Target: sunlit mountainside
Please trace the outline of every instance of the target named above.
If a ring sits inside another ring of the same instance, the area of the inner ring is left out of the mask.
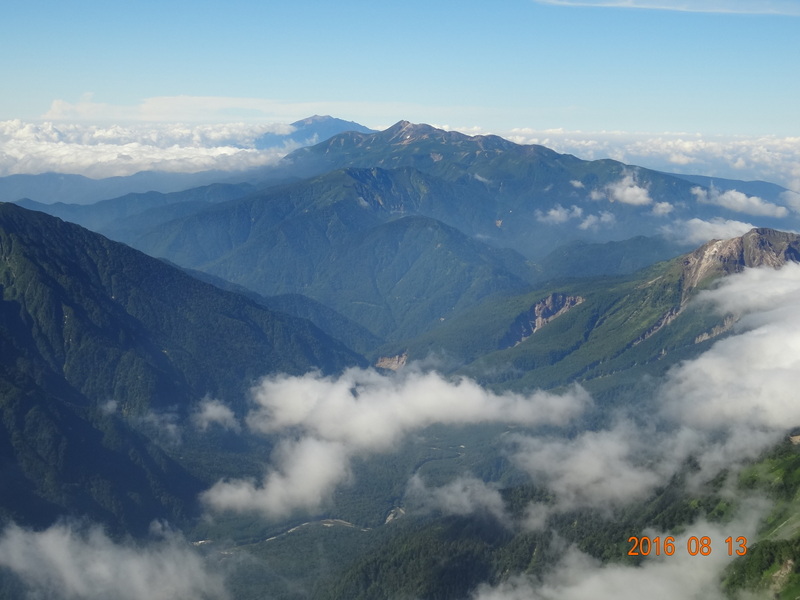
[[[609,597],[647,585],[680,599],[703,589],[712,600],[745,592],[792,599],[799,592],[800,452],[796,449],[800,275],[797,195],[777,185],[667,174],[611,160],[590,161],[494,136],[471,136],[404,121],[378,132],[337,119],[315,117],[292,124],[294,138],[268,135],[258,143],[297,147],[276,164],[187,188],[92,196],[75,186],[61,196],[49,177],[28,185],[48,195],[0,204],[0,597],[109,598],[122,580],[140,587],[126,597],[145,598],[155,584],[172,598],[426,598]]]

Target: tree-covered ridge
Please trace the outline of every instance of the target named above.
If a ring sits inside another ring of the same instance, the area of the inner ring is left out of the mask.
[[[196,512],[196,495],[207,485],[201,468],[191,476],[150,439],[134,430],[166,410],[186,420],[203,397],[219,398],[239,412],[247,401],[247,388],[259,377],[276,371],[300,374],[316,368],[331,373],[364,360],[305,320],[269,310],[248,299],[197,280],[178,269],[125,246],[58,219],[9,204],[0,204],[0,411],[2,415],[0,515],[18,522],[45,526],[61,515],[89,516],[119,531],[142,531],[154,517],[180,522]]]
[[[108,239],[53,218],[4,203],[2,210],[3,305],[7,326],[16,334],[8,337],[23,346],[18,350],[30,361],[58,375],[80,393],[95,402],[118,398],[127,410],[138,411],[150,406],[180,405],[207,394],[233,396],[255,378],[274,371],[301,373],[316,367],[330,372],[358,362],[360,358],[324,334],[308,322],[270,311],[242,297],[197,280],[175,268]]]

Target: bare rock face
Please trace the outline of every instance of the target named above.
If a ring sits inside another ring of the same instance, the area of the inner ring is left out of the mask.
[[[394,371],[398,371],[406,365],[408,357],[408,353],[406,351],[405,353],[389,357],[381,357],[376,361],[375,366],[379,368],[392,370]]]
[[[683,263],[683,303],[687,300],[690,292],[709,278],[739,272],[745,268],[764,266],[779,268],[788,262],[800,262],[800,235],[764,228],[755,228],[741,237],[724,240],[712,240],[685,257]]]
[[[584,297],[568,295],[560,293],[553,293],[533,305],[529,309],[518,316],[500,342],[501,349],[518,345],[524,341],[548,323],[584,301]]]
[[[681,280],[682,288],[680,305],[670,309],[647,331],[632,343],[635,345],[645,340],[670,323],[682,313],[694,290],[710,279],[743,271],[746,268],[767,266],[777,269],[789,262],[800,262],[800,235],[766,228],[754,228],[743,236],[726,240],[711,240],[683,258]],[[728,331],[739,318],[734,315],[728,315],[723,323],[700,335],[695,340],[696,344],[719,336]]]

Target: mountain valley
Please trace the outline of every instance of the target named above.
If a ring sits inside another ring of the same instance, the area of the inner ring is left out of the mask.
[[[725,535],[749,537],[748,554],[707,568],[708,586],[730,592],[769,588],[775,571],[787,571],[773,593],[789,598],[800,582],[794,567],[800,535],[800,451],[790,438],[800,421],[791,401],[800,249],[797,216],[776,185],[666,174],[610,160],[589,161],[493,136],[471,136],[402,121],[379,132],[311,119],[306,126],[336,126],[327,139],[297,123],[297,143],[320,140],[245,178],[174,191],[132,193],[84,204],[39,199],[0,204],[0,424],[0,523],[34,536],[80,520],[101,525],[118,547],[170,548],[166,563],[187,553],[221,578],[234,598],[490,598],[494,589],[528,590],[577,565],[589,574],[633,567],[643,573],[668,563],[629,554],[631,536],[712,536],[719,556]],[[0,598],[48,593],[19,575],[0,538]]]

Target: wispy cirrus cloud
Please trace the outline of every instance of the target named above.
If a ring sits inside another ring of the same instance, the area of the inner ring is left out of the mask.
[[[800,7],[796,1],[792,0],[703,0],[681,1],[659,0],[533,0],[537,3],[560,6],[643,9],[703,13],[757,14],[764,15],[800,16]]]

